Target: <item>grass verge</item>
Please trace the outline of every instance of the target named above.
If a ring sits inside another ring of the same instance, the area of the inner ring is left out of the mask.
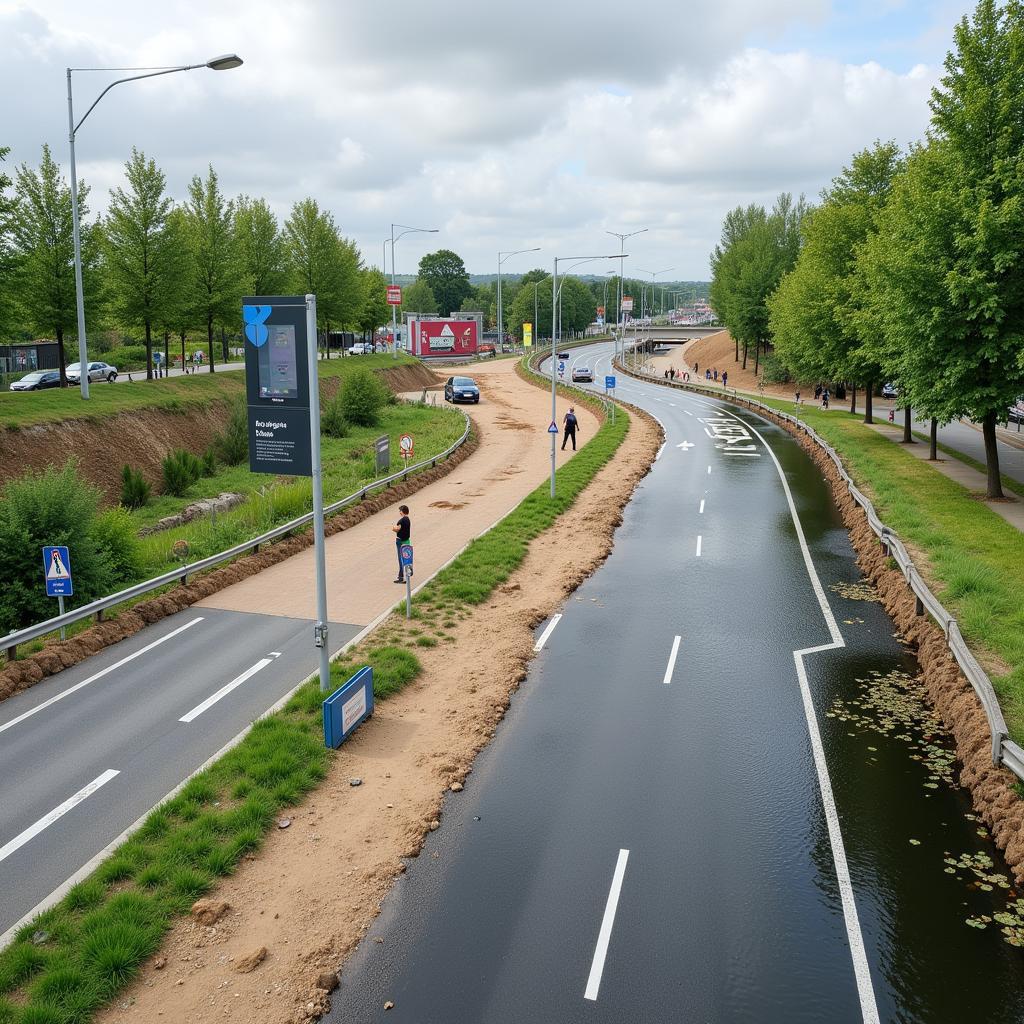
[[[156,951],[167,928],[222,877],[232,873],[243,856],[259,848],[281,810],[295,804],[324,777],[333,754],[322,746],[322,695],[315,680],[303,686],[280,711],[256,722],[244,740],[149,815],[142,827],[88,878],[75,886],[61,902],[21,929],[10,947],[0,953],[0,1024],[84,1024],[132,979],[145,959]],[[332,680],[339,685],[361,664],[373,666],[375,698],[384,699],[402,689],[422,671],[415,650],[452,640],[446,630],[468,615],[523,562],[530,541],[553,523],[616,452],[629,430],[629,416],[621,409],[614,425],[606,419],[596,433],[558,473],[555,500],[550,499],[547,482],[536,489],[487,534],[477,539],[417,595],[412,621],[394,615],[381,630],[332,665]]]

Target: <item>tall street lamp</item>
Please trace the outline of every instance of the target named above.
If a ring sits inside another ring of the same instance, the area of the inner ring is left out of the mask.
[[[202,68],[219,71],[237,68],[244,63],[236,54],[225,54],[201,64],[154,68],[113,68],[105,69],[83,68],[66,68],[68,111],[72,212],[79,362],[81,368],[80,381],[81,398],[89,399],[88,361],[81,260],[81,247],[78,205],[75,144],[77,132],[92,111],[107,93],[117,85],[132,81]],[[116,80],[107,85],[76,124],[73,110],[72,73],[90,71],[140,71],[145,72]]]
[[[540,251],[540,247],[535,247],[521,250],[504,252],[498,251],[497,297],[498,333],[498,341],[499,351],[503,350],[503,319],[502,296],[501,268],[504,262],[509,258],[513,256],[528,252]]]
[[[396,283],[395,274],[395,242],[408,233],[438,233],[439,229],[425,229],[392,223],[390,240],[391,250],[391,283],[394,287]],[[393,359],[397,360],[398,350],[397,319],[397,306],[392,305],[392,321]],[[396,238],[394,231],[396,227],[404,228]]]
[[[655,289],[655,278],[660,275],[676,269],[674,268],[666,268],[656,271],[645,270],[637,267],[638,272],[652,275],[651,292],[652,297],[651,301],[652,315],[653,317],[653,312]]]
[[[622,311],[623,282],[624,252],[624,241],[628,238],[641,233],[645,233],[649,229],[645,228],[628,233],[620,233],[606,230],[607,233],[620,239],[620,245],[619,300],[618,311],[620,344],[623,330]]]
[[[570,260],[576,261],[573,266],[599,259],[608,259],[621,258],[623,254],[616,255],[579,257],[555,257],[552,278],[552,318],[551,359],[551,423],[556,426],[556,343],[558,307],[560,286],[558,282],[558,263]],[[557,432],[551,432],[550,496],[554,500],[556,485],[556,444]]]

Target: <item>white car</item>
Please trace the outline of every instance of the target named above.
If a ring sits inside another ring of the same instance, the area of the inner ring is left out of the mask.
[[[105,380],[112,383],[116,380],[118,373],[117,368],[104,362],[88,362],[88,378],[90,382]],[[81,379],[81,365],[78,361],[66,366],[66,376],[69,382],[79,383]]]

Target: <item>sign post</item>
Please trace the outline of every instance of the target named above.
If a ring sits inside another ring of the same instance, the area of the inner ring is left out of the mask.
[[[406,613],[407,619],[411,617],[411,580],[413,573],[413,546],[407,541],[402,543],[399,550],[399,554],[406,586]]]
[[[44,578],[47,596],[57,597],[59,614],[64,615],[64,596],[73,596],[73,585],[68,546],[43,546]],[[60,637],[62,641],[66,639],[66,631],[63,625],[60,629]]]
[[[616,377],[613,375],[605,375],[605,391],[607,396],[611,392],[611,398],[614,398],[614,392],[616,385]],[[611,403],[611,420],[613,426],[615,422],[615,404],[613,400]]]
[[[412,458],[414,454],[414,440],[412,435],[407,433],[403,433],[400,438],[399,444],[401,457],[406,461],[407,466],[408,460]]]
[[[533,324],[524,322],[522,326],[523,338],[523,344],[524,348],[531,348],[533,343]]]
[[[250,471],[312,477],[316,612],[313,636],[319,654],[321,691],[330,689],[330,678],[320,426],[320,411],[316,343],[316,295],[308,294],[304,296],[248,297],[243,300]]]
[[[402,306],[402,290],[400,286],[394,285],[388,285],[386,291],[386,296],[387,304],[393,306]]]

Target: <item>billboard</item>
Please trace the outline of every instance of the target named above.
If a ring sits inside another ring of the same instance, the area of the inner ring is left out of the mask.
[[[413,353],[421,358],[463,356],[475,355],[478,349],[479,337],[478,320],[439,319],[412,321],[412,331]]]

